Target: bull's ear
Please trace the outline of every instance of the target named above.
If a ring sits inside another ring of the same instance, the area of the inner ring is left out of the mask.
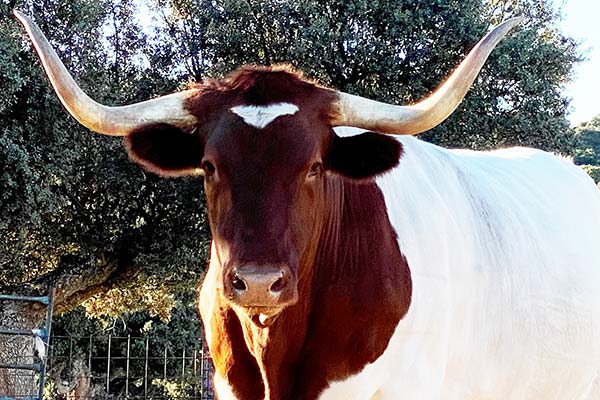
[[[355,136],[345,137],[340,137],[334,134],[328,150],[326,165],[329,170],[350,178],[357,179],[364,179],[374,177],[388,171],[398,165],[403,150],[400,142],[393,138],[388,136],[372,132],[366,132]]]
[[[163,176],[179,176],[196,174],[201,165],[204,151],[204,140],[196,134],[190,134],[174,126],[166,124],[154,124],[139,128],[128,135],[125,140],[125,146],[131,158],[148,170]]]

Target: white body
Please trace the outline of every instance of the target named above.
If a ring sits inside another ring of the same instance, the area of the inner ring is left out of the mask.
[[[451,151],[428,144],[411,137],[401,137],[404,154],[397,168],[378,179],[399,244],[408,261],[413,281],[413,300],[408,313],[400,323],[384,354],[357,375],[333,384],[321,394],[320,400],[374,399],[381,400],[492,400],[543,400],[600,399],[600,191],[582,170],[563,159],[537,150],[518,148],[489,152]]]

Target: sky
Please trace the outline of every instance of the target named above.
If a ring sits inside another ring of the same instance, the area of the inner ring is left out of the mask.
[[[561,10],[564,19],[559,23],[563,32],[579,41],[582,49],[586,49],[585,53],[587,60],[575,67],[574,81],[565,87],[565,94],[572,98],[569,117],[569,121],[574,125],[590,120],[595,116],[600,114],[600,0],[553,0],[557,10]]]

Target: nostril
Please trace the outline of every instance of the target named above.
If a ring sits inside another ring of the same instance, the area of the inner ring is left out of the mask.
[[[234,272],[232,276],[232,282],[231,280],[232,285],[236,290],[241,291],[246,291],[247,289],[246,283],[244,281],[238,274]]]
[[[285,281],[282,273],[282,276],[279,278],[274,282],[272,284],[269,289],[272,292],[279,292],[283,290],[285,286]]]

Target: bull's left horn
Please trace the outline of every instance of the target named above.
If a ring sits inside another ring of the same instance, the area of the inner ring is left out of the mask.
[[[83,125],[93,131],[108,135],[122,136],[126,135],[139,126],[155,123],[165,123],[181,127],[187,127],[196,123],[196,118],[187,111],[184,105],[187,98],[195,92],[192,90],[180,92],[139,103],[124,106],[110,107],[97,103],[84,93],[82,89],[78,86],[46,38],[37,25],[21,12],[14,10],[15,15],[23,25],[29,36],[39,56],[50,81],[62,103],[72,116]]]
[[[522,21],[524,17],[516,17],[505,21],[496,27],[480,40],[458,67],[436,91],[428,97],[414,105],[406,106],[400,106],[383,103],[341,92],[337,93],[338,98],[336,110],[332,126],[351,126],[384,133],[392,134],[415,135],[435,127],[445,120],[458,106],[466,94],[492,50],[497,44],[511,29]]]

